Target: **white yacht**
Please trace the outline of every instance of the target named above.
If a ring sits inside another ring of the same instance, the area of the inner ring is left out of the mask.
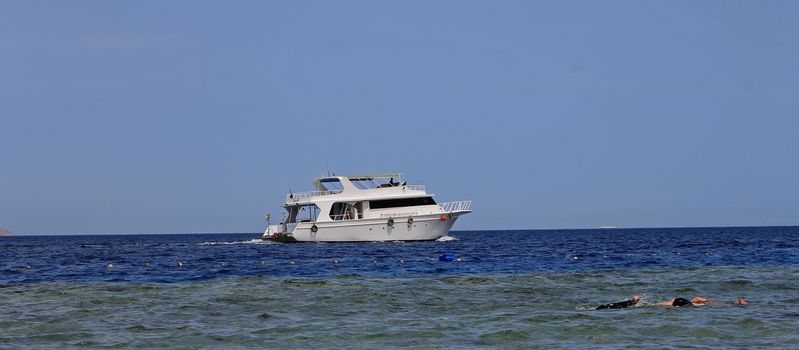
[[[446,235],[457,219],[462,215],[470,212],[471,201],[436,203],[432,194],[428,194],[423,185],[409,185],[403,182],[399,173],[351,176],[327,176],[316,179],[313,183],[316,191],[299,193],[289,193],[283,206],[287,213],[280,224],[268,226],[263,235],[262,239],[285,242],[308,241],[329,242],[434,240]]]

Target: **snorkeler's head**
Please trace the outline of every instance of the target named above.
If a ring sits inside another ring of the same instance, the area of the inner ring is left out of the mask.
[[[676,307],[689,306],[693,306],[693,303],[690,301],[684,298],[675,298],[672,303],[672,306]]]

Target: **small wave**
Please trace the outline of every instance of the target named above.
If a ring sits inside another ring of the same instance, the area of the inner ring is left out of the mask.
[[[456,241],[458,240],[456,237],[448,236],[444,236],[439,238],[435,241],[440,242],[452,241]]]
[[[201,245],[223,245],[246,244],[271,244],[275,243],[271,241],[267,241],[260,239],[250,239],[252,240],[240,241],[234,241],[230,242],[220,241],[208,241],[200,243],[198,244]]]

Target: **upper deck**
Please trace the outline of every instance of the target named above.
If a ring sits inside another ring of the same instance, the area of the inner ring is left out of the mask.
[[[302,202],[312,202],[329,199],[328,196],[333,196],[349,199],[363,199],[402,196],[409,194],[426,194],[425,185],[409,185],[402,181],[401,174],[396,173],[359,175],[351,176],[327,176],[318,178],[313,183],[316,190],[312,191],[286,194],[286,204],[296,204]]]

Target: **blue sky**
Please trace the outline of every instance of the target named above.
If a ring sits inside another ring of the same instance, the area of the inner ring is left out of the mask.
[[[439,201],[472,199],[474,212],[460,220],[455,229],[637,227],[799,224],[799,3],[790,1],[411,1],[273,1],[90,1],[72,2],[8,1],[0,3],[0,226],[19,234],[256,232],[264,229],[263,212],[281,213],[279,205],[289,187],[296,191],[310,189],[310,180],[331,168],[339,174],[394,171],[405,173],[410,183],[426,184]]]

